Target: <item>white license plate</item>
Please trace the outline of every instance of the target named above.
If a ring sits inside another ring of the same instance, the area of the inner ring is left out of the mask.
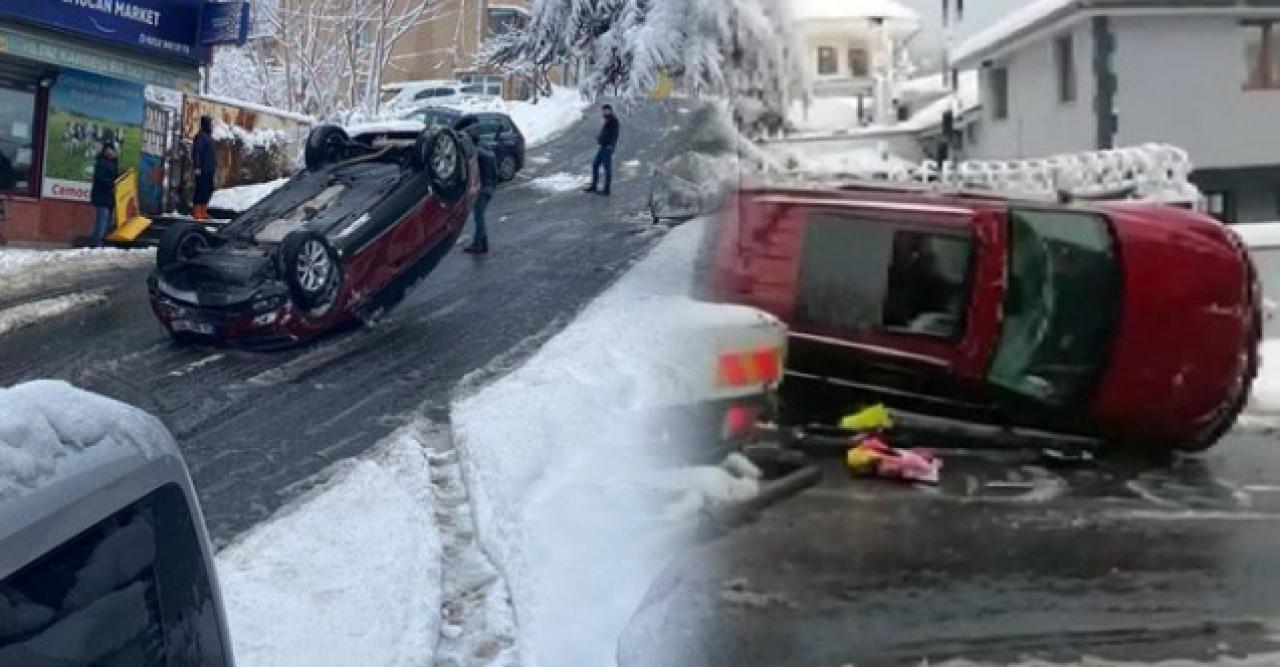
[[[207,335],[214,335],[216,331],[215,325],[188,320],[172,320],[171,325],[172,329],[177,332],[190,332]]]

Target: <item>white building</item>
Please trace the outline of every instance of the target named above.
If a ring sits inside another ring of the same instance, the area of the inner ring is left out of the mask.
[[[792,0],[791,9],[805,53],[807,79],[813,96],[871,96],[875,93],[877,68],[887,68],[892,65],[904,43],[920,29],[920,18],[917,13],[893,0]]]
[[[981,68],[981,108],[976,122],[966,134],[964,157],[1006,159],[1161,142],[1178,145],[1188,150],[1197,169],[1191,177],[1206,195],[1212,212],[1228,222],[1280,220],[1280,0],[1225,2],[1221,0],[1036,0],[958,46],[951,54],[954,66]]]

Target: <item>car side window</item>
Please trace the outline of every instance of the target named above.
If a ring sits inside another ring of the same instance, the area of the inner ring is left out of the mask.
[[[795,317],[796,323],[853,332],[882,330],[952,339],[962,336],[969,298],[972,240],[966,235],[834,213],[816,213],[807,222],[803,247]]]
[[[110,666],[169,667],[205,665],[223,667],[229,664],[222,645],[222,633],[201,548],[182,490],[170,484],[95,525],[0,582],[0,664],[30,666]]]
[[[884,326],[891,331],[957,339],[964,332],[964,319],[969,299],[972,244],[968,237],[918,230],[898,230],[894,236],[883,322]]]

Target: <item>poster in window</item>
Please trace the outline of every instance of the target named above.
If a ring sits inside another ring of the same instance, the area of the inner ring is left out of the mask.
[[[88,202],[96,158],[104,143],[110,141],[118,147],[120,172],[138,168],[141,147],[144,106],[144,86],[83,72],[67,70],[61,73],[51,90],[47,128],[43,188],[43,197]]]

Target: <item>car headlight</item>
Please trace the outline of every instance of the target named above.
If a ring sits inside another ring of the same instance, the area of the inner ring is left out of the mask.
[[[265,313],[275,311],[284,305],[286,298],[284,295],[272,295],[270,296],[260,297],[254,300],[252,307],[254,313]]]

